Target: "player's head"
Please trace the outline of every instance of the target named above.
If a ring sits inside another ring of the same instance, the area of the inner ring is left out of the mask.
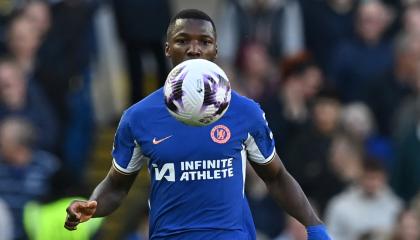
[[[175,66],[184,61],[190,59],[202,58],[213,62],[217,56],[216,29],[213,20],[205,13],[199,10],[193,9],[187,9],[181,11],[172,18],[167,29],[167,37],[165,47],[165,55],[170,58],[173,65]]]

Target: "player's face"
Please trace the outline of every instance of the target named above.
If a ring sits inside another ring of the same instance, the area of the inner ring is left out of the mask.
[[[165,50],[166,56],[170,58],[173,65],[173,67],[186,60],[193,59],[205,59],[213,62],[217,56],[217,50],[216,37],[211,22],[203,20],[193,19],[178,19],[175,23],[174,27],[166,42]]]

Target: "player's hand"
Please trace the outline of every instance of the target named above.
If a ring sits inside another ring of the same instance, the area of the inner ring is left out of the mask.
[[[66,208],[67,215],[64,227],[69,230],[76,230],[78,224],[87,221],[92,217],[96,210],[97,204],[98,203],[95,201],[74,200],[76,201],[71,202],[67,209]]]
[[[317,225],[313,226],[310,226],[306,227],[308,238],[308,240],[330,240],[332,239],[329,235],[325,226],[326,225]]]

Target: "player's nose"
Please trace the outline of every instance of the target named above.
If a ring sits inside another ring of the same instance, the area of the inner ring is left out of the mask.
[[[202,50],[199,45],[198,43],[192,42],[189,46],[187,50],[187,55],[192,58],[198,58],[202,56]]]

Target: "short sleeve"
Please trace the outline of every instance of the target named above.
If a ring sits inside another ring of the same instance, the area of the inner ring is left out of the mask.
[[[269,162],[274,157],[275,151],[275,144],[272,133],[265,118],[264,112],[258,107],[254,114],[252,121],[252,125],[248,134],[248,136],[245,142],[245,146],[247,154],[249,160],[259,164],[265,164]]]
[[[115,135],[113,148],[112,153],[113,159],[113,163],[115,168],[123,173],[129,174],[140,170],[146,159],[143,154],[140,146],[136,140],[130,127],[129,120],[129,115],[125,111],[121,119]]]

